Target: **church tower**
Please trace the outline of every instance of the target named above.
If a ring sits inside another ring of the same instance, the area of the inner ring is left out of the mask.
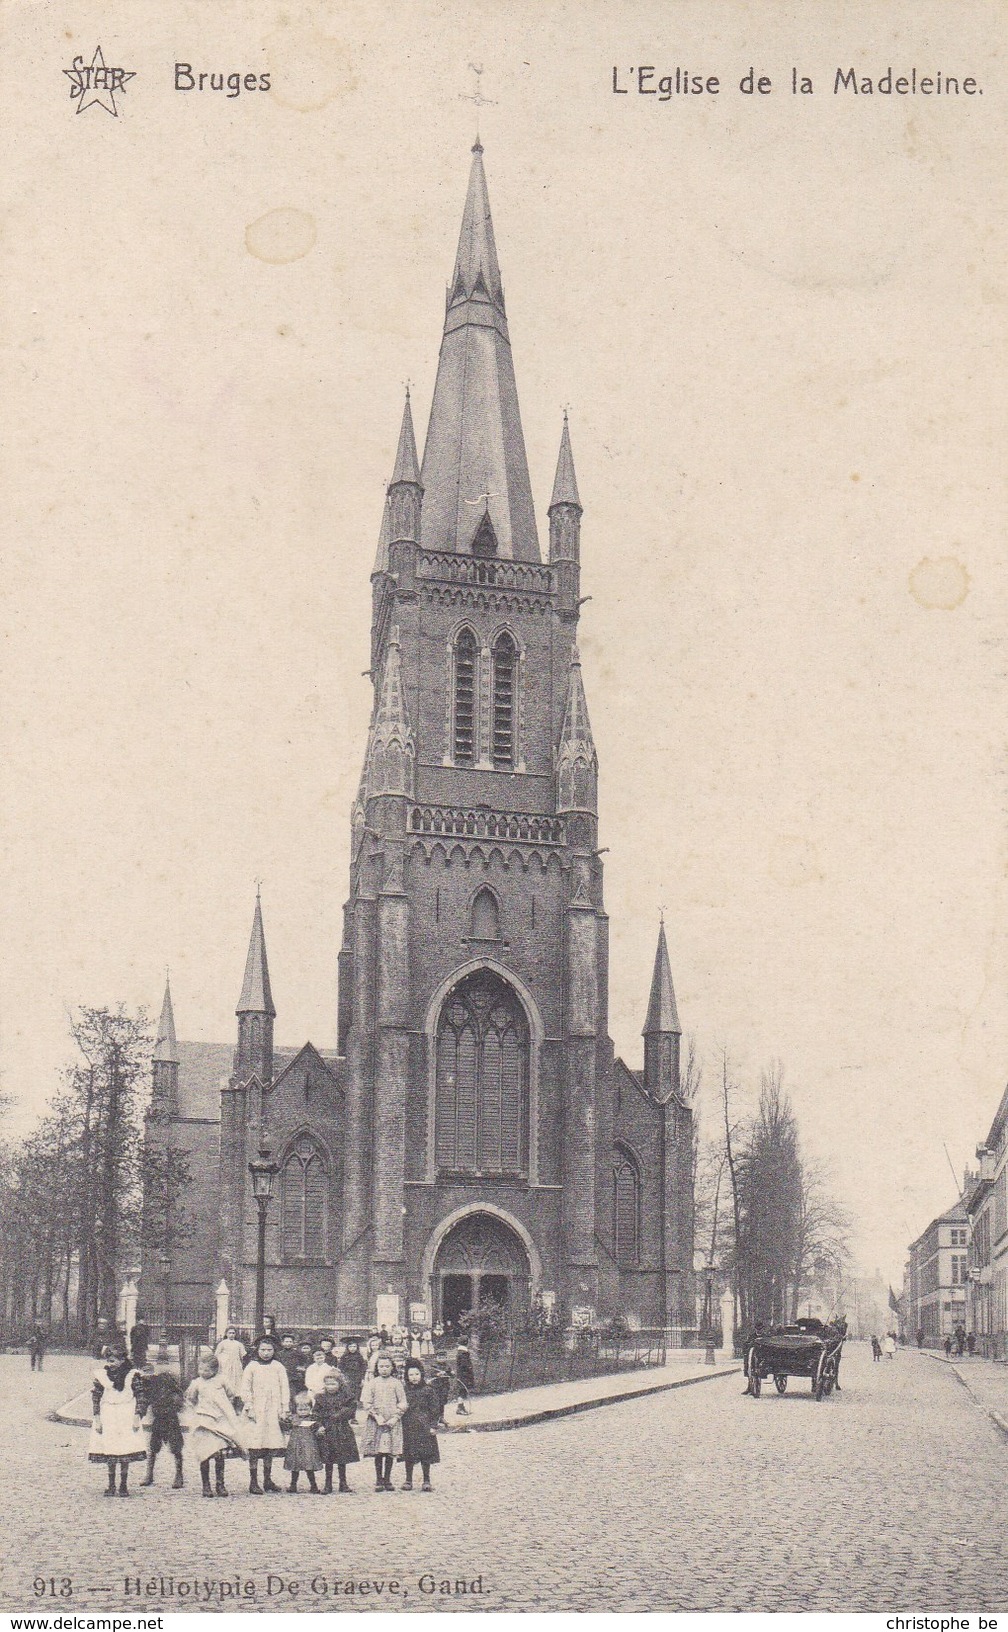
[[[542,561],[481,146],[477,141],[446,303],[443,337],[422,462],[418,463],[410,400],[406,401],[373,571],[371,669],[375,698],[360,789],[353,808],[351,882],[340,963],[340,1039],[346,1051],[347,1122],[341,1302],[386,1296],[423,1303],[443,1317],[482,1280],[516,1298],[545,1290],[569,1303],[597,1302],[596,1194],[598,1133],[607,1119],[598,1097],[612,1057],[607,1037],[607,932],[597,840],[597,763],[575,638],[579,613],[581,507],[566,416],[549,511],[549,561]]]

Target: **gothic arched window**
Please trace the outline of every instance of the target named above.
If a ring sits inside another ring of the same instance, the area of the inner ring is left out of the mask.
[[[321,1150],[309,1134],[301,1134],[282,1161],[280,1178],[281,1220],[281,1257],[284,1262],[324,1261],[326,1256],[328,1201],[328,1166]]]
[[[436,1044],[435,1153],[437,1168],[454,1172],[524,1173],[526,1169],[529,1065],[529,1032],[524,1012],[510,986],[489,972],[480,970],[462,980],[446,1000],[439,1020]]]
[[[477,892],[472,905],[470,917],[470,939],[497,943],[500,939],[499,910],[497,900],[492,890],[485,886]]]
[[[492,731],[491,754],[493,764],[496,769],[512,769],[514,764],[515,730],[515,697],[517,665],[517,651],[514,640],[506,631],[497,637],[492,654]]]
[[[471,765],[476,761],[476,698],[478,651],[476,639],[471,629],[463,628],[455,639],[453,666],[453,757],[456,764]]]
[[[614,1255],[620,1267],[632,1267],[638,1264],[640,1256],[640,1208],[641,1186],[637,1165],[628,1152],[618,1147],[615,1153],[613,1176],[614,1194]]]

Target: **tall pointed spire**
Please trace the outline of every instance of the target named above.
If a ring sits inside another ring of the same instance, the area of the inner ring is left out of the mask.
[[[681,1032],[672,978],[663,919],[660,924],[647,1016],[643,1030],[645,1035],[660,1033],[680,1036]]]
[[[557,792],[557,812],[580,811],[595,815],[597,809],[597,756],[593,739],[581,671],[579,652],[576,646],[572,648],[565,711],[556,758]]]
[[[550,510],[559,505],[571,505],[581,509],[569,433],[568,415],[564,410],[562,435],[550,505]]]
[[[367,797],[389,793],[412,797],[414,789],[415,744],[403,685],[398,626],[393,626],[387,647],[376,711],[372,727],[367,769]]]
[[[258,891],[242,990],[235,1014],[259,1014],[274,1019],[276,1014],[271,992],[260,898]]]
[[[540,553],[498,261],[480,143],[476,141],[454,268],[447,294],[445,326],[421,472],[424,495],[420,543],[427,549],[443,549],[469,554],[484,513],[488,512],[501,557],[539,561]]]
[[[394,486],[398,483],[420,484],[420,475],[410,403],[410,391],[407,385],[402,420],[395,464],[390,486]]]
[[[153,1056],[155,1062],[178,1065],[179,1057],[169,980],[166,975],[166,982],[161,1013]]]
[[[373,575],[385,573],[389,571],[390,562],[389,558],[390,550],[391,526],[390,516],[391,508],[391,501],[386,494],[375,561],[373,571]]]

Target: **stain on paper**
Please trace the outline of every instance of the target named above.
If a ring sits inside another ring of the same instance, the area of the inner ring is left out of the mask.
[[[934,558],[924,557],[909,575],[909,588],[912,595],[921,607],[930,610],[952,610],[958,607],[965,599],[970,587],[969,573],[954,555]]]
[[[814,844],[800,835],[780,834],[774,841],[770,858],[770,874],[778,884],[796,886],[820,882],[826,877]]]
[[[277,28],[264,41],[265,58],[271,66],[271,97],[283,107],[302,112],[321,109],[337,98],[352,93],[357,87],[349,48],[344,42],[305,25],[290,24]]]
[[[251,254],[267,263],[280,265],[295,261],[308,254],[315,244],[317,235],[315,217],[309,213],[295,208],[277,208],[268,212],[247,226],[245,236],[246,247]]]

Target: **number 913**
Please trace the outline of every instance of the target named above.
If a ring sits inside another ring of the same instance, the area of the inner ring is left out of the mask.
[[[53,1598],[68,1599],[72,1597],[72,1585],[71,1578],[44,1577],[38,1576],[33,1579],[33,1593],[36,1598]]]

